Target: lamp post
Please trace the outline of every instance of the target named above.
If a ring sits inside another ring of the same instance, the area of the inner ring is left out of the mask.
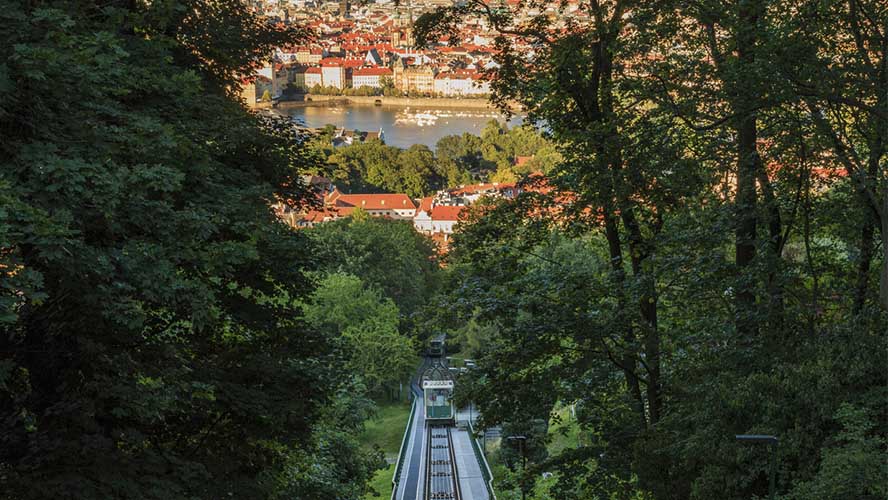
[[[521,435],[515,435],[513,436],[507,436],[506,439],[510,441],[516,441],[519,443],[519,447],[522,458],[522,475],[524,475],[526,471],[526,456],[524,448],[524,444],[528,437]],[[522,481],[521,487],[522,499],[525,500],[525,489]]]
[[[776,451],[779,440],[776,436],[766,435],[735,435],[736,440],[743,443],[760,444],[764,444],[770,447],[769,468],[769,500],[775,500],[776,484]]]

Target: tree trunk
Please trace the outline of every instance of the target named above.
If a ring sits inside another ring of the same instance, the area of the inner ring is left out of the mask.
[[[644,360],[647,377],[646,389],[648,408],[648,423],[656,424],[660,417],[662,403],[660,373],[660,341],[657,323],[657,303],[654,280],[643,267],[644,262],[651,254],[650,243],[643,235],[636,215],[637,205],[629,197],[630,190],[625,184],[623,174],[623,157],[620,133],[615,124],[614,101],[612,80],[613,76],[612,54],[608,49],[609,45],[607,37],[602,39],[598,65],[600,77],[599,95],[602,124],[609,126],[605,140],[605,145],[599,152],[611,175],[610,185],[622,220],[628,234],[630,260],[634,276],[642,282],[644,288],[639,301],[639,308],[642,321],[644,349]],[[633,361],[633,368],[637,364]]]
[[[888,186],[883,187],[883,215],[881,219],[881,238],[883,254],[882,257],[882,269],[880,283],[880,303],[884,311],[888,311]],[[888,181],[883,180],[883,184],[888,184]]]
[[[767,281],[768,293],[768,315],[770,327],[774,334],[778,334],[784,330],[784,288],[780,276],[782,252],[784,243],[783,227],[779,204],[767,173],[760,164],[757,172],[759,183],[768,215],[768,225],[769,239],[767,247],[769,251],[766,261],[768,273]]]
[[[639,301],[639,308],[643,326],[644,349],[645,355],[645,368],[648,375],[646,387],[650,424],[656,424],[660,417],[662,404],[660,372],[660,341],[658,327],[657,299],[654,279],[644,268],[644,264],[651,253],[648,242],[644,239],[639,225],[635,216],[635,207],[633,203],[624,198],[621,202],[620,207],[623,223],[629,234],[629,249],[633,274],[642,284],[642,291]],[[615,163],[611,167],[617,177],[621,167],[619,163]]]
[[[657,322],[657,303],[652,278],[645,278],[645,292],[641,299],[641,309],[644,320],[648,323],[644,338],[645,346],[646,362],[648,377],[647,392],[650,415],[650,422],[653,426],[659,421],[662,411],[662,398],[660,360],[660,337]]]
[[[853,314],[860,314],[864,309],[869,292],[869,281],[871,268],[871,264],[874,253],[873,239],[875,227],[871,217],[867,216],[864,221],[861,231],[860,252],[860,259],[858,263],[857,274],[853,305]]]
[[[623,316],[620,321],[624,341],[626,346],[620,357],[619,363],[626,379],[627,385],[634,402],[634,408],[640,419],[642,428],[646,428],[648,423],[645,412],[644,401],[640,387],[640,383],[637,373],[637,352],[635,348],[636,340],[632,325],[625,317],[628,310],[628,305],[625,294],[625,271],[623,267],[622,251],[618,228],[610,206],[607,202],[604,209],[605,233],[608,244],[612,270],[614,274],[618,289],[618,309]]]
[[[870,291],[870,276],[872,260],[875,252],[873,238],[876,229],[880,229],[884,241],[884,232],[880,226],[884,221],[886,212],[882,211],[880,216],[879,211],[870,209],[871,205],[865,192],[857,192],[864,212],[864,220],[861,232],[860,259],[857,272],[857,278],[853,308],[853,312],[857,314],[863,311]],[[867,163],[866,175],[874,189],[878,189],[879,177],[879,161],[882,154],[883,143],[879,135],[879,124],[874,125],[875,140],[869,143],[870,151]],[[880,297],[884,284],[880,282]],[[884,282],[884,278],[879,281]]]
[[[738,140],[737,191],[735,201],[736,224],[735,237],[735,258],[739,273],[739,278],[736,293],[736,328],[741,338],[749,340],[758,333],[758,324],[755,308],[755,277],[750,275],[751,266],[756,256],[757,222],[756,207],[757,203],[756,178],[761,161],[757,151],[757,115],[754,104],[755,84],[754,80],[755,46],[757,42],[758,6],[756,0],[740,0],[737,34],[737,49],[740,65],[740,74],[734,90],[735,108],[739,116],[739,122],[737,126]]]

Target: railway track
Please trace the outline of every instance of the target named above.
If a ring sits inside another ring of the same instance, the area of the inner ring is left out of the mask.
[[[450,426],[444,425],[429,425],[427,432],[428,439],[427,444],[425,486],[425,500],[462,500],[458,479],[458,475]]]

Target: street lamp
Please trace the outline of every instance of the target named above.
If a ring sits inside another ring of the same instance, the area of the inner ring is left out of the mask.
[[[736,440],[743,443],[758,444],[764,444],[770,447],[769,470],[769,500],[775,500],[776,482],[776,451],[779,440],[776,436],[766,435],[735,435]]]
[[[524,444],[528,438],[523,435],[515,435],[513,436],[507,436],[506,439],[510,441],[517,441],[519,444],[520,451],[522,458],[522,475],[526,474],[526,456],[524,450]],[[525,489],[522,480],[521,488],[522,500],[525,500]]]

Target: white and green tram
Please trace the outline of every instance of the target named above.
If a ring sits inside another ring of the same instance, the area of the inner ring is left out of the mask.
[[[427,423],[437,424],[454,423],[456,414],[452,398],[454,387],[454,378],[442,359],[438,359],[422,374],[421,387],[423,391],[424,409],[424,416]]]

